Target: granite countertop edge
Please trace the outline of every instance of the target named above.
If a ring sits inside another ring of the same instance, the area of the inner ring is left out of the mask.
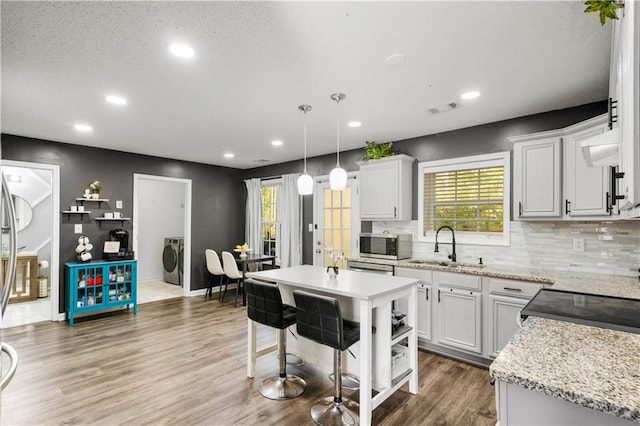
[[[635,422],[640,423],[640,405],[636,400],[636,406],[631,408],[631,404],[613,400],[604,396],[599,397],[593,396],[598,392],[588,387],[579,387],[583,391],[564,388],[557,384],[548,383],[541,374],[537,378],[534,362],[527,360],[531,370],[527,376],[527,371],[516,371],[508,360],[502,359],[512,357],[520,360],[523,353],[530,353],[526,349],[531,342],[521,343],[523,339],[545,327],[550,328],[548,324],[552,324],[556,328],[572,328],[571,333],[576,334],[574,329],[578,327],[584,331],[578,340],[583,340],[589,336],[603,333],[612,335],[613,337],[626,336],[631,338],[634,334],[620,331],[600,329],[596,327],[587,326],[547,319],[535,318],[528,318],[489,368],[489,373],[492,379],[501,381],[535,391],[585,407]],[[519,347],[522,353],[511,353],[512,349]],[[623,374],[627,380],[637,380],[637,376],[630,379]],[[636,387],[640,391],[640,382]],[[531,358],[535,357],[535,354],[531,353]],[[617,377],[615,381],[621,380]]]

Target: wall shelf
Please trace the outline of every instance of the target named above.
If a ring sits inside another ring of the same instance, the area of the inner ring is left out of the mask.
[[[84,202],[97,202],[99,207],[100,209],[101,207],[102,202],[109,202],[109,199],[97,198],[99,199],[91,198],[90,198],[79,197],[74,200],[81,205],[84,205]]]
[[[99,217],[94,219],[97,223],[98,221],[98,225],[101,225],[102,222],[112,222],[116,221],[121,223],[121,226],[124,226],[124,222],[126,221],[130,221],[132,219],[127,217],[119,218],[109,218]]]
[[[70,211],[62,211],[62,213],[67,215],[67,219],[70,220],[71,220],[71,216],[72,214],[87,215],[91,213],[91,211],[72,211],[68,210]],[[84,216],[81,216],[81,221],[83,220]]]

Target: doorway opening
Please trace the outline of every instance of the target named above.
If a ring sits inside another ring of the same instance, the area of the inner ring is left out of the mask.
[[[60,178],[58,165],[2,160],[2,172],[7,179],[7,185],[16,205],[16,213],[18,225],[17,244],[19,253],[16,277],[18,282],[15,294],[10,299],[1,324],[4,328],[44,321],[58,321],[64,319],[64,314],[59,313],[60,282],[59,278]],[[3,256],[7,242],[2,232]]]
[[[138,265],[138,287],[139,303],[189,295],[191,287],[191,207],[192,181],[187,179],[141,174],[134,174],[133,207],[133,247]],[[168,240],[174,248],[175,267],[169,275],[165,269]]]

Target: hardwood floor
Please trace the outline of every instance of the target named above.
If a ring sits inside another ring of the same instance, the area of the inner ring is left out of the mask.
[[[73,328],[64,323],[41,323],[4,329],[2,339],[16,348],[21,359],[15,378],[2,393],[0,423],[8,425],[38,425],[79,424],[106,425],[122,424],[221,425],[313,425],[308,411],[314,400],[332,394],[332,384],[323,372],[308,364],[297,368],[288,366],[288,371],[305,378],[309,387],[301,397],[288,401],[273,401],[262,397],[257,390],[260,380],[277,372],[277,359],[274,354],[259,359],[254,380],[246,378],[246,311],[241,307],[233,308],[233,298],[221,305],[216,301],[199,297],[154,302],[139,306],[137,315],[124,311],[110,313],[79,319]],[[487,370],[425,352],[419,352],[419,394],[413,396],[405,389],[396,393],[373,412],[373,420],[376,425],[494,425],[496,421],[494,389],[490,384]],[[346,396],[358,396],[345,392]]]

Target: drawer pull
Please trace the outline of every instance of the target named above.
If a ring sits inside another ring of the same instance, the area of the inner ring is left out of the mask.
[[[522,289],[518,288],[507,287],[503,287],[504,290],[509,291],[518,292],[522,292]]]

